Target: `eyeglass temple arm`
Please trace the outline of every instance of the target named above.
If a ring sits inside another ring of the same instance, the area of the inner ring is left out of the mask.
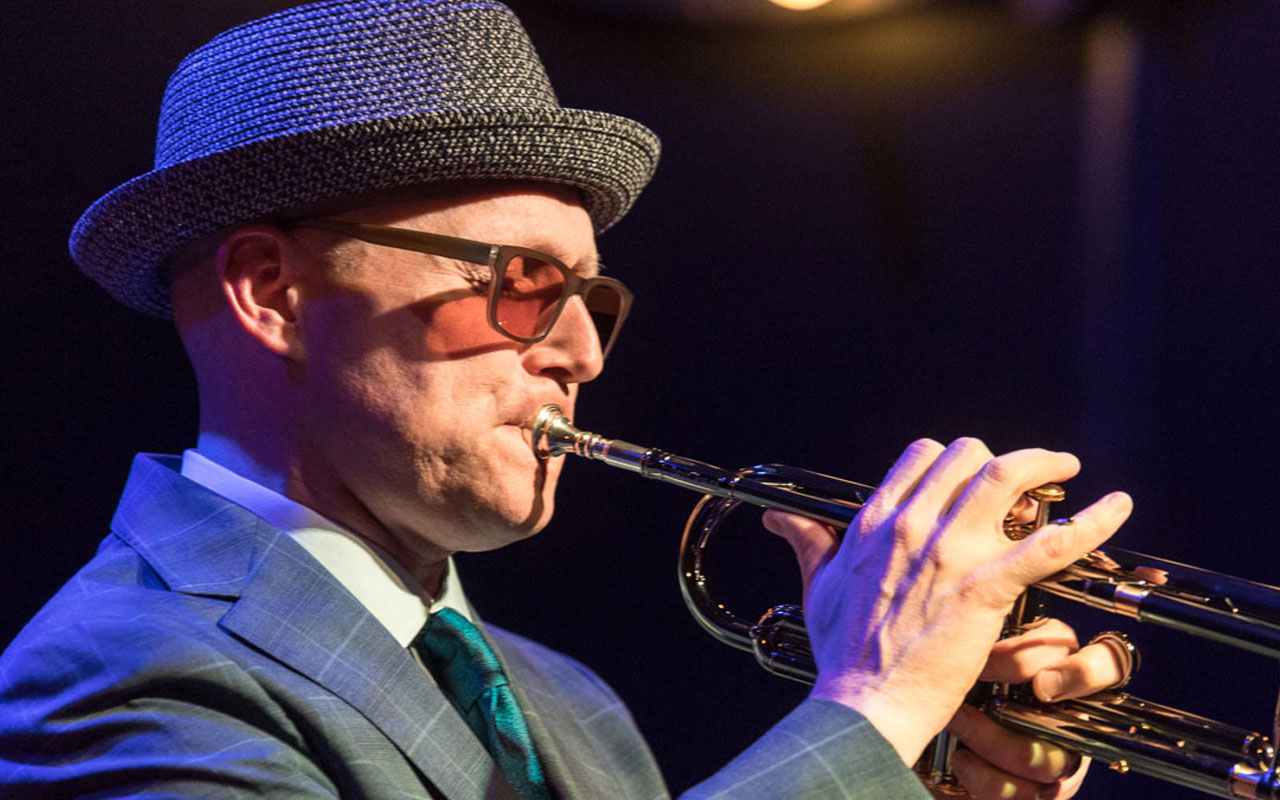
[[[497,246],[441,234],[416,231],[332,219],[305,219],[286,222],[280,226],[285,229],[304,227],[336,233],[365,241],[370,243],[446,257],[483,265],[491,265],[496,255]]]

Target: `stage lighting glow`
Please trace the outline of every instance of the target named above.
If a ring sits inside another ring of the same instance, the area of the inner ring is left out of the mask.
[[[831,0],[769,0],[773,3],[784,8],[795,10],[809,10],[824,5]]]

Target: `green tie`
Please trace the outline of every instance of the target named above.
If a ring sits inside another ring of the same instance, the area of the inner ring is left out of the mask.
[[[496,655],[475,626],[454,610],[445,608],[431,616],[411,645],[415,649],[443,692],[458,710],[518,793],[528,800],[552,800],[542,767],[537,757],[527,725]]]

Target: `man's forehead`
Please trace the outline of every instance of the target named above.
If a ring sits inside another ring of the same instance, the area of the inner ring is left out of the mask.
[[[544,251],[565,261],[579,271],[594,273],[598,266],[593,225],[576,189],[555,184],[526,182],[468,182],[433,189],[428,193],[416,196],[383,198],[341,215],[345,218],[376,224],[410,228],[499,244],[509,244]]]

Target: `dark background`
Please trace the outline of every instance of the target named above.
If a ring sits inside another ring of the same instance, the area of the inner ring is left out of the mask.
[[[566,105],[624,113],[648,124],[664,138],[663,164],[635,212],[601,239],[604,258],[639,298],[605,375],[583,395],[580,426],[729,466],[779,460],[874,483],[910,439],[978,435],[998,451],[1036,444],[1081,455],[1086,471],[1068,486],[1070,508],[1117,487],[1132,492],[1138,508],[1117,543],[1257,580],[1280,581],[1273,508],[1280,480],[1275,369],[1276,246],[1280,246],[1280,4],[1272,1],[1083,4],[1053,19],[995,2],[917,3],[855,19],[775,14],[776,22],[681,22],[674,2],[516,2]],[[177,452],[194,442],[194,383],[168,325],[117,306],[69,262],[64,238],[79,213],[100,194],[149,168],[156,112],[166,76],[183,54],[226,27],[292,4],[267,0],[6,3],[0,21],[4,44],[3,217],[5,407],[1,644],[95,551],[135,451]],[[674,580],[675,547],[693,497],[591,464],[569,464],[554,526],[528,543],[462,561],[468,593],[485,617],[578,656],[603,674],[629,702],[676,791],[687,788],[748,744],[804,695],[698,631],[681,606]],[[1145,651],[1134,693],[1268,731],[1278,671],[1268,660],[1129,625]],[[747,525],[732,582],[732,605],[750,613],[796,596],[788,554]],[[1082,797],[1199,796],[1097,768]],[[1124,622],[1065,608],[1084,638]]]

